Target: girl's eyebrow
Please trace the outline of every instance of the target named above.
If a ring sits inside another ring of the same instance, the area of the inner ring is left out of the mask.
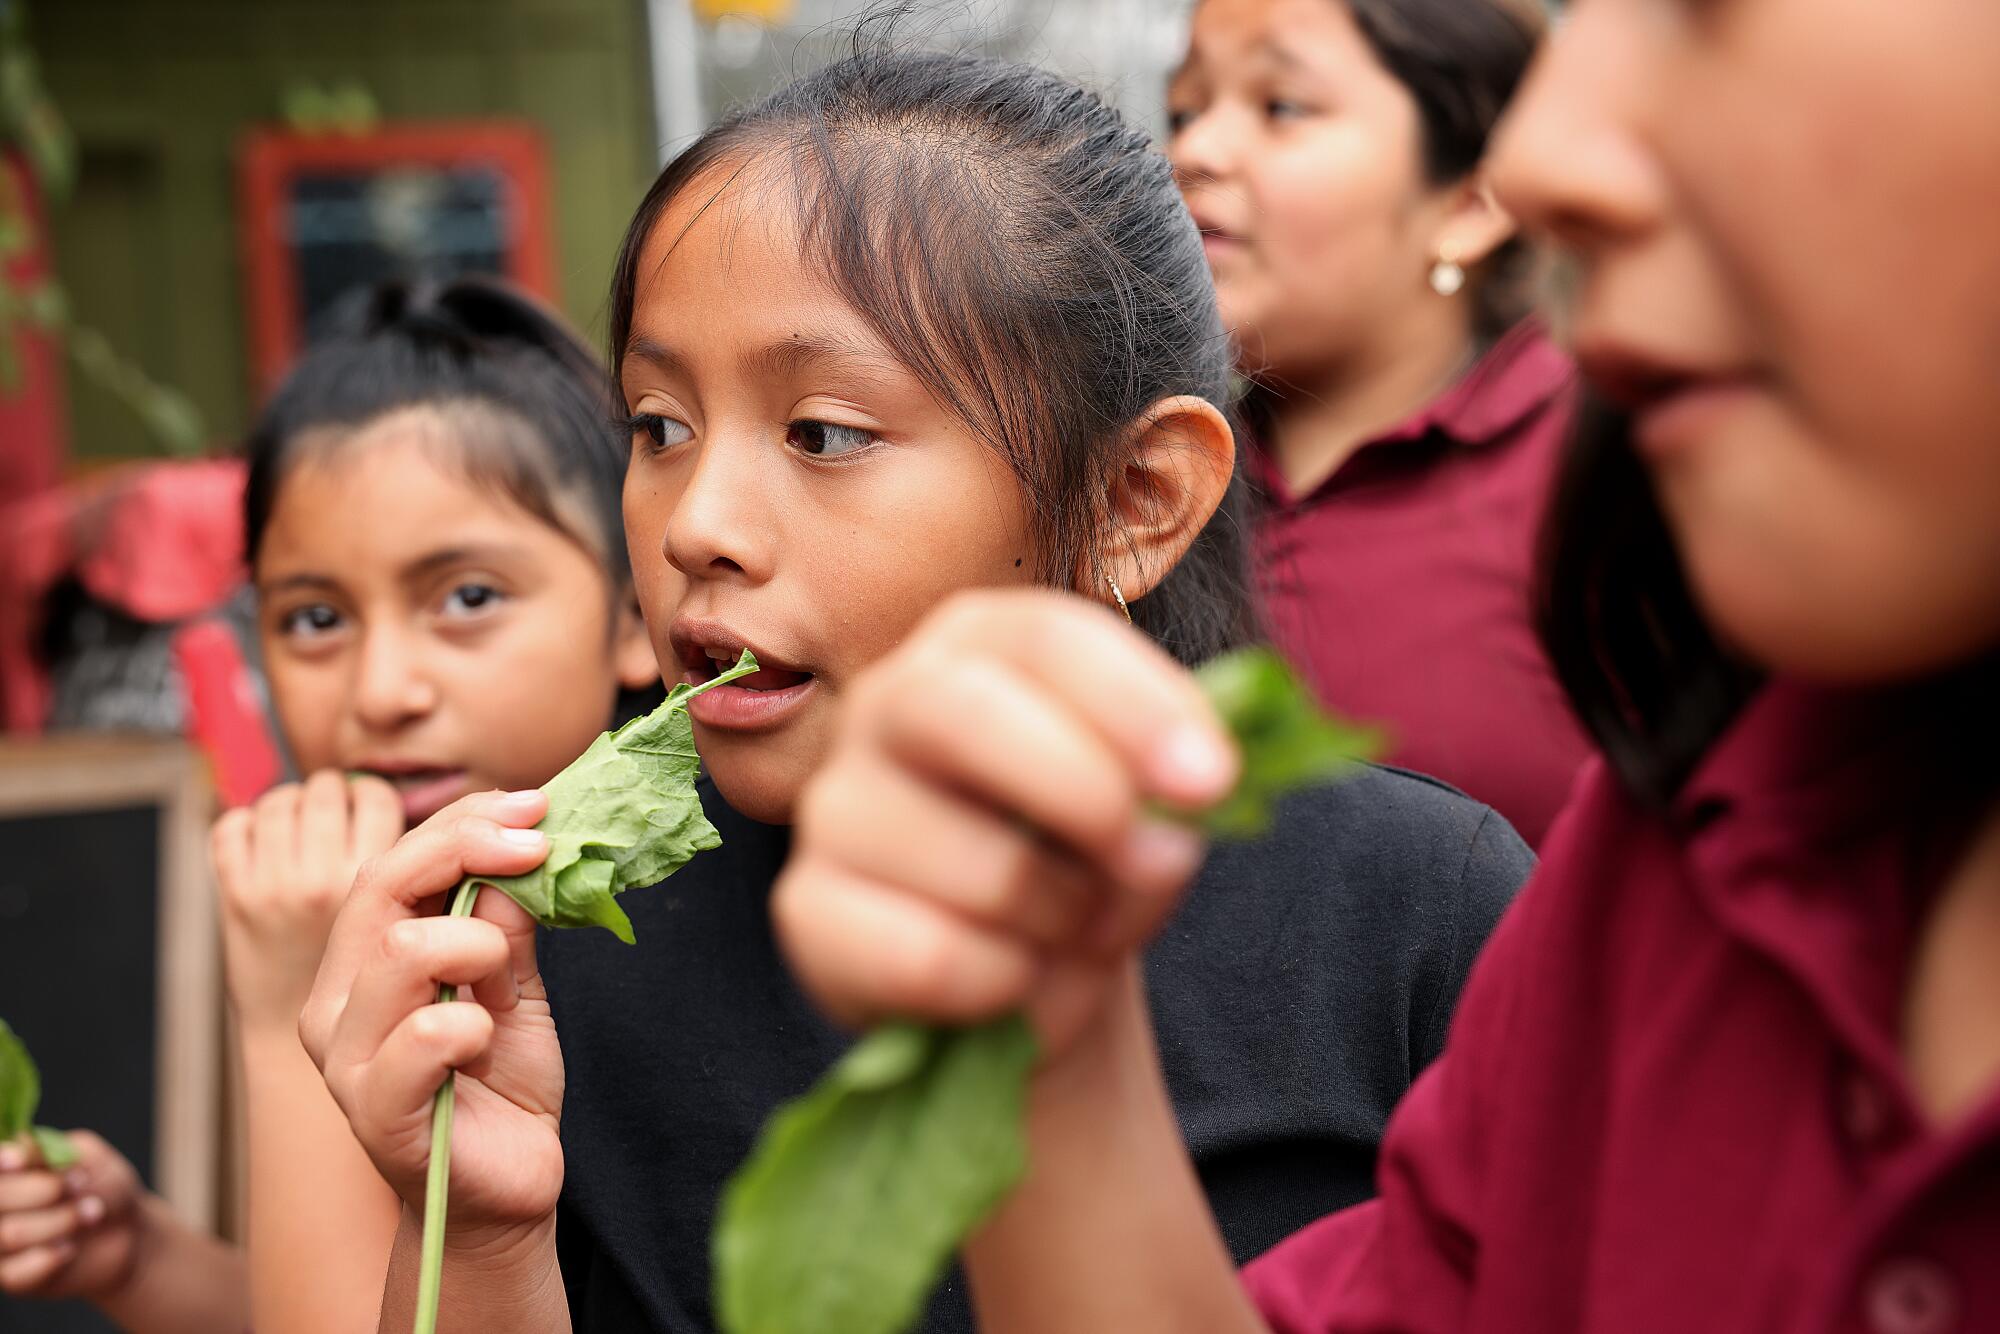
[[[670,374],[686,374],[687,362],[676,351],[653,338],[643,335],[635,335],[628,343],[621,362],[638,359]]]
[[[781,378],[833,362],[848,372],[885,378],[902,370],[901,366],[867,341],[827,334],[795,333],[743,357],[743,364],[747,372]]]
[[[259,581],[256,586],[259,596],[267,596],[299,589],[320,590],[337,590],[339,586],[336,580],[330,576],[311,572],[301,572],[266,581]]]

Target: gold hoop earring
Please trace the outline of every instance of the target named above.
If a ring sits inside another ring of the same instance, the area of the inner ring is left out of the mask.
[[[1106,579],[1115,602],[1128,624],[1132,624],[1133,620],[1129,606],[1115,578],[1107,574]]]
[[[1437,259],[1429,273],[1429,284],[1438,295],[1446,297],[1454,296],[1464,287],[1466,276],[1464,268],[1458,263],[1456,247],[1447,242],[1440,245]]]

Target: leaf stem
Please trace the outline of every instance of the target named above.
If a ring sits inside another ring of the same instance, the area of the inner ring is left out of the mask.
[[[451,1136],[455,1106],[455,1074],[448,1074],[434,1096],[430,1155],[427,1171],[420,1268],[413,1334],[435,1334],[439,1305],[443,1245],[447,1208]],[[447,915],[458,917],[470,916],[479,892],[479,883],[469,879],[456,890]],[[441,983],[436,996],[439,1003],[455,1001],[456,986]]]

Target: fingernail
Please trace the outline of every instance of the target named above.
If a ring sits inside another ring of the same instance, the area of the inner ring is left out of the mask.
[[[16,1145],[9,1144],[0,1147],[0,1171],[16,1171],[26,1167],[28,1161],[25,1151]]]
[[[1172,731],[1164,738],[1155,754],[1154,768],[1157,779],[1174,787],[1205,795],[1219,795],[1231,780],[1235,761],[1227,747],[1208,729],[1194,725],[1185,725]]]
[[[77,1215],[84,1225],[94,1225],[105,1216],[106,1206],[101,1198],[94,1196],[86,1196],[77,1204]]]
[[[1204,841],[1193,831],[1179,825],[1156,821],[1141,825],[1127,839],[1121,854],[1122,867],[1128,879],[1146,884],[1174,884],[1186,879],[1199,865],[1204,852]]]
[[[541,789],[523,789],[504,792],[503,799],[510,804],[525,805],[538,801],[543,795]]]
[[[503,827],[498,830],[498,837],[505,843],[525,849],[539,849],[545,841],[544,836],[539,830]]]

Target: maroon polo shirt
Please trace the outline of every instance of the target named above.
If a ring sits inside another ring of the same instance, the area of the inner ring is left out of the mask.
[[[1929,1125],[1910,1091],[1897,1040],[1910,924],[1933,886],[1915,835],[1956,801],[1910,754],[1896,710],[1785,685],[1768,686],[1715,748],[1667,817],[1641,810],[1597,762],[1547,840],[1540,867],[1475,966],[1443,1051],[1392,1117],[1383,1146],[1379,1199],[1313,1224],[1247,1268],[1245,1281],[1279,1334],[1904,1334],[2000,1329],[2000,1089],[1955,1126]]]
[[[1574,366],[1536,324],[1513,329],[1460,381],[1411,420],[1365,445],[1309,495],[1292,496],[1269,456],[1253,451],[1251,465],[1269,501],[1258,540],[1258,580],[1273,637],[1333,708],[1354,717],[1383,722],[1393,734],[1392,762],[1439,777],[1498,809],[1531,845],[1538,844],[1588,753],[1588,744],[1564,702],[1530,625],[1530,586],[1536,531],[1575,404]]]

